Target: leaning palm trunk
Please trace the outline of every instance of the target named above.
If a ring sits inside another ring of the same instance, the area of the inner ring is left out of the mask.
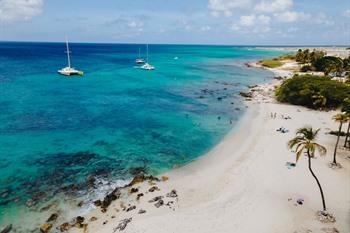
[[[323,192],[323,190],[320,183],[318,179],[314,173],[311,166],[311,156],[309,150],[307,151],[308,159],[308,166],[309,170],[316,181],[320,191],[322,200],[323,207],[323,211],[326,211],[326,207],[325,200]]]
[[[342,124],[343,124],[341,121],[339,128],[337,139],[334,152],[333,159],[333,164],[337,164],[336,159],[336,155],[337,149],[339,142],[341,132],[342,128]]]
[[[349,136],[350,127],[350,123],[349,121],[347,131],[344,144],[344,147],[347,147]]]

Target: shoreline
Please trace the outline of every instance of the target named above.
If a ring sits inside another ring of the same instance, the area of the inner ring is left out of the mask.
[[[320,112],[297,106],[277,103],[271,96],[271,91],[280,81],[274,80],[269,83],[256,86],[260,91],[255,92],[252,101],[247,102],[249,107],[237,126],[228,133],[219,144],[206,154],[194,161],[182,167],[174,169],[164,174],[169,180],[155,184],[158,189],[154,192],[146,191],[153,185],[145,182],[134,186],[145,195],[138,201],[133,200],[133,196],[124,198],[112,204],[106,214],[101,213],[97,210],[89,213],[86,219],[97,218],[95,222],[88,222],[89,226],[87,232],[97,232],[102,233],[117,232],[116,228],[123,219],[131,219],[123,232],[230,232],[234,229],[238,232],[262,232],[271,233],[283,232],[287,229],[294,233],[323,232],[349,232],[350,228],[347,223],[349,220],[350,186],[347,182],[350,169],[349,161],[346,157],[348,151],[339,151],[338,159],[344,168],[336,172],[327,166],[334,146],[335,137],[325,134],[328,130],[337,128],[337,124],[333,122],[331,118],[337,111]],[[336,224],[323,224],[317,220],[315,214],[317,210],[321,209],[318,190],[307,171],[306,162],[301,160],[296,168],[290,169],[285,164],[294,161],[294,154],[287,150],[286,143],[293,136],[296,129],[308,124],[321,129],[319,141],[329,149],[325,158],[317,158],[313,165],[315,170],[324,186],[330,212],[334,214],[337,220]],[[167,204],[173,200],[174,204],[157,207],[147,201],[160,195],[165,197]],[[280,69],[268,69],[277,76],[287,76],[293,73]],[[118,212],[122,205],[135,206],[136,210],[128,212]],[[291,131],[285,135],[279,133],[274,130],[283,125]],[[177,195],[176,199],[167,199],[166,195],[171,190],[176,190]],[[306,204],[300,205],[295,202],[299,197],[304,199]],[[275,111],[279,119],[271,119],[270,114]],[[291,120],[282,119],[280,114],[291,116]],[[337,187],[344,187],[344,192],[336,192]],[[69,232],[82,232],[75,227]],[[138,210],[147,210],[145,214],[138,214]],[[326,181],[332,179],[332,183]]]

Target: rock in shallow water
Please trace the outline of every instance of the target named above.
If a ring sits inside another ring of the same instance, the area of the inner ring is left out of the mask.
[[[48,223],[46,223],[40,226],[40,230],[42,233],[46,233],[49,232],[52,227],[52,224]]]
[[[12,229],[12,224],[11,224],[9,225],[8,225],[0,231],[0,233],[9,233]]]
[[[57,220],[58,216],[58,214],[56,213],[55,213],[51,214],[51,215],[47,220],[46,222],[51,222]]]

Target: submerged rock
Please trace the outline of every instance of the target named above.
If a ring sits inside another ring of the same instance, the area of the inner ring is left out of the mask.
[[[9,233],[12,229],[12,224],[10,224],[8,225],[0,231],[0,233]]]
[[[48,223],[46,223],[40,226],[40,230],[42,233],[46,233],[49,232],[52,227],[52,224]]]
[[[58,216],[58,214],[56,213],[55,213],[51,214],[51,216],[45,221],[47,222],[51,222],[57,220]]]

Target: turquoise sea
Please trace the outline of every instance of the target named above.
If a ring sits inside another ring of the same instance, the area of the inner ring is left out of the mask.
[[[66,200],[88,196],[102,191],[100,186],[117,183],[130,178],[141,171],[152,174],[157,174],[192,161],[212,148],[235,126],[246,110],[239,93],[250,85],[264,82],[272,78],[272,73],[262,70],[246,68],[244,62],[279,55],[277,51],[258,50],[252,47],[176,45],[149,45],[149,62],[157,68],[153,71],[146,71],[138,68],[134,62],[140,47],[144,56],[145,45],[127,44],[71,44],[73,66],[86,72],[84,77],[68,78],[57,74],[57,70],[66,66],[65,44],[61,43],[30,43],[0,42],[0,226],[11,223],[17,226],[27,218],[45,210],[40,211],[43,205],[57,199]],[[94,177],[99,181],[93,188],[87,185],[88,177]]]

